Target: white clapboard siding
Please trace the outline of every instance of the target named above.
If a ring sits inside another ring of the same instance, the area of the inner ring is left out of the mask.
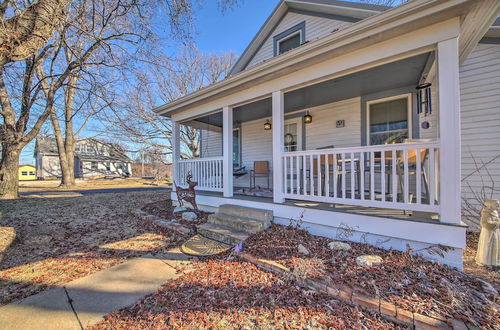
[[[306,129],[306,149],[311,150],[329,146],[340,147],[361,146],[361,118],[360,97],[323,105],[308,110],[313,119],[312,123],[305,125]],[[341,128],[336,128],[336,122],[339,120],[345,120],[345,127]]]
[[[223,152],[222,147],[222,133],[214,131],[201,129],[200,134],[201,157],[215,157],[222,156]]]
[[[497,183],[497,189],[500,182],[500,146],[500,45],[488,44],[479,44],[460,68],[461,106],[462,161],[462,196],[470,200],[474,199],[471,189],[478,193],[484,185],[491,185],[491,180]],[[474,173],[476,169],[475,162],[480,165],[491,162],[486,166],[492,180],[484,169],[479,172],[483,175],[483,181],[479,173]],[[478,219],[474,221],[464,218],[468,224],[476,228]],[[500,198],[500,193],[496,192],[493,197]]]
[[[305,21],[305,27],[306,41],[311,41],[327,35],[336,29],[341,29],[353,24],[349,22],[319,17],[300,14],[292,12],[288,12],[258,50],[247,66],[250,67],[257,65],[263,61],[273,57],[273,37],[278,34],[304,21]]]

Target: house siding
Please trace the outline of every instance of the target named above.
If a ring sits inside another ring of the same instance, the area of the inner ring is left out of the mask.
[[[305,40],[309,41],[320,38],[327,35],[336,29],[342,29],[352,24],[351,22],[343,21],[329,18],[312,16],[293,12],[288,12],[277,26],[267,38],[255,54],[246,67],[247,68],[254,66],[264,61],[273,57],[273,36],[283,32],[300,23],[305,21]]]
[[[219,157],[223,155],[222,138],[222,133],[215,131],[208,130],[202,129],[200,132],[201,157]]]
[[[479,194],[483,186],[491,186],[493,181],[498,185],[500,181],[500,77],[500,44],[479,44],[460,68],[461,108],[462,172],[462,197],[474,202],[474,192]],[[475,221],[465,218],[463,220],[474,228],[478,228],[478,219]],[[487,164],[486,168],[477,173],[475,163],[480,165]],[[500,198],[500,193],[497,186],[497,192],[493,194],[493,198]]]

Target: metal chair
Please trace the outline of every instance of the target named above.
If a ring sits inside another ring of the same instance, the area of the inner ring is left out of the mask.
[[[267,177],[267,189],[269,189],[270,185],[270,176],[269,161],[254,161],[254,167],[250,172],[250,189],[257,187],[256,186],[256,177]]]

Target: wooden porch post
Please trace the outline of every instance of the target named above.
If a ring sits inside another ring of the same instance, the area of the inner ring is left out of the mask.
[[[229,107],[225,106],[223,109],[223,197],[233,197],[233,131],[233,109]]]
[[[438,88],[439,110],[439,132],[440,142],[439,171],[440,187],[439,192],[440,214],[440,221],[448,223],[460,223],[461,219],[461,149],[460,104],[459,67],[459,47],[458,38],[454,38],[438,43],[437,49]]]
[[[283,167],[282,156],[284,132],[284,95],[282,91],[277,91],[272,93],[272,131],[273,153],[273,161],[272,165],[273,179],[273,201],[276,203],[282,203],[285,201],[283,197]]]
[[[172,150],[172,177],[176,184],[180,184],[179,175],[179,171],[180,149],[180,124],[172,119],[172,138],[171,142]],[[175,185],[173,185],[173,191],[175,191]]]

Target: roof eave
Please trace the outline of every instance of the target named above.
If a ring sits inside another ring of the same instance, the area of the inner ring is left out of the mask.
[[[417,15],[422,8],[433,8],[435,13],[441,12],[449,8],[455,7],[468,2],[468,0],[451,0],[444,3],[438,0],[422,0],[420,1],[414,1],[398,7],[393,8],[356,23],[337,32],[316,40],[312,41],[282,55],[274,57],[256,66],[240,72],[221,81],[203,88],[170,103],[154,108],[153,111],[161,115],[169,117],[180,109],[191,103],[198,102],[205,94],[208,97],[216,91],[220,92],[235,86],[240,82],[258,77],[267,74],[270,69],[279,70],[284,63],[300,58],[307,59],[307,55],[315,52],[321,49],[325,44],[334,45],[352,37],[351,43],[367,38],[374,34],[379,33],[376,29],[398,21],[402,21],[406,18],[413,15]]]

